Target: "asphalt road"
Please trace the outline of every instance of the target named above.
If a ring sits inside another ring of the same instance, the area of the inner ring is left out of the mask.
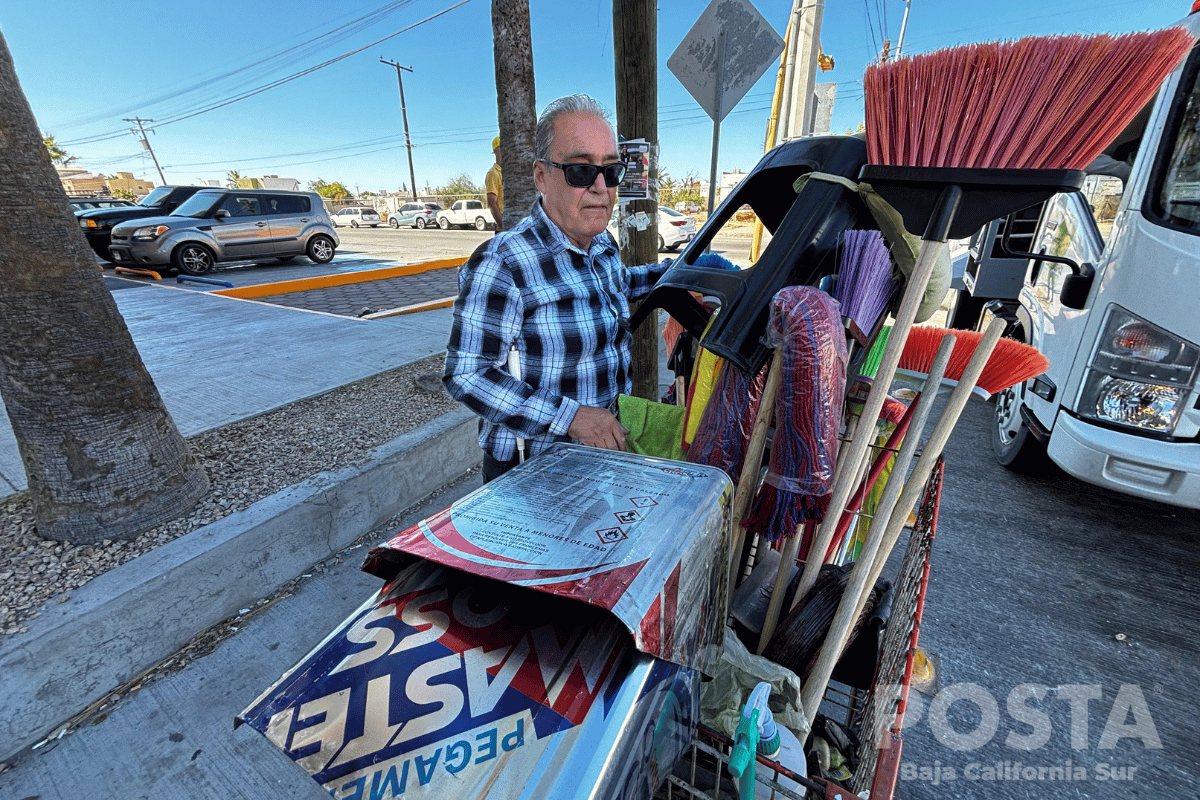
[[[1014,799],[1049,795],[1107,800],[1154,792],[1195,798],[1200,781],[1200,654],[1197,647],[1200,611],[1194,576],[1200,575],[1200,514],[1102,491],[1057,472],[1040,479],[1017,476],[999,467],[990,454],[990,404],[972,400],[947,447],[947,469],[920,643],[936,666],[936,680],[925,695],[913,694],[897,796],[909,800],[948,797]],[[340,230],[342,245],[334,262],[322,267],[302,261],[285,267],[235,267],[216,274],[242,284],[465,255],[492,234],[467,230]],[[721,239],[714,249],[738,263],[748,257],[749,240]]]
[[[924,697],[914,692],[896,797],[914,800],[957,797],[1014,799],[1050,796],[1104,799],[1152,795],[1194,797],[1200,784],[1200,654],[1197,647],[1200,612],[1194,577],[1200,573],[1200,513],[1107,492],[1056,471],[1041,479],[1006,472],[991,458],[990,427],[993,405],[972,399],[946,449],[947,466],[920,642],[937,667],[937,682]]]

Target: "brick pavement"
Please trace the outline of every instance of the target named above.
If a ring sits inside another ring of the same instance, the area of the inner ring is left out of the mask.
[[[357,316],[367,308],[372,311],[395,308],[455,297],[458,290],[458,267],[427,270],[416,274],[360,282],[339,286],[325,287],[256,298],[258,301],[283,306],[346,316]]]

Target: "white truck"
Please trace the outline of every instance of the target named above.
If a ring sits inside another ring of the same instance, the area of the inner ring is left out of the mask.
[[[983,301],[998,297],[987,309],[1010,320],[1011,335],[1040,349],[1051,361],[1048,373],[997,395],[992,437],[996,459],[1010,469],[1037,473],[1049,459],[1076,478],[1116,491],[1181,507],[1200,508],[1200,135],[1200,48],[1164,81],[1157,97],[1105,151],[1118,163],[1137,153],[1120,196],[1104,191],[1063,194],[982,230],[974,239],[950,325],[975,327]],[[1200,33],[1200,13],[1194,13],[1182,24]]]
[[[481,200],[463,199],[454,202],[450,208],[437,212],[436,221],[441,230],[447,230],[453,227],[472,227],[480,231],[495,227],[496,223],[492,213]]]

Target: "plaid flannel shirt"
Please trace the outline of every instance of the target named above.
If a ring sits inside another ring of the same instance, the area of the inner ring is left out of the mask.
[[[630,317],[629,302],[644,297],[671,262],[629,268],[621,263],[616,243],[606,230],[593,239],[587,253],[573,245],[545,213],[539,199],[528,216],[509,231],[497,235],[479,247],[461,269],[443,381],[449,394],[485,420],[479,438],[480,448],[502,462],[516,457],[516,438],[525,438],[527,456],[536,455],[557,441],[568,441],[567,431],[580,405],[607,407],[630,389],[631,335],[621,324]],[[518,381],[507,369],[508,351],[514,343],[519,354],[522,378]]]

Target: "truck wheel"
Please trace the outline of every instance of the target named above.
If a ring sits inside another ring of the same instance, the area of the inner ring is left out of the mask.
[[[485,218],[480,216],[475,219],[474,224],[475,229],[480,231],[486,230],[488,226]]]
[[[202,244],[194,243],[184,243],[176,248],[171,257],[172,265],[176,270],[188,275],[197,276],[203,275],[213,271],[215,264],[215,258],[212,252]]]
[[[1034,476],[1047,474],[1052,464],[1043,446],[1024,423],[1020,412],[1021,402],[1017,387],[1010,387],[995,395],[995,413],[992,429],[993,451],[999,464],[1016,473]]]
[[[951,304],[947,313],[946,328],[966,330],[976,330],[979,326],[981,316],[985,300],[972,295],[964,289],[951,292]]]
[[[438,219],[438,225],[441,230],[445,231],[450,229],[450,223],[448,218],[443,217]]]

